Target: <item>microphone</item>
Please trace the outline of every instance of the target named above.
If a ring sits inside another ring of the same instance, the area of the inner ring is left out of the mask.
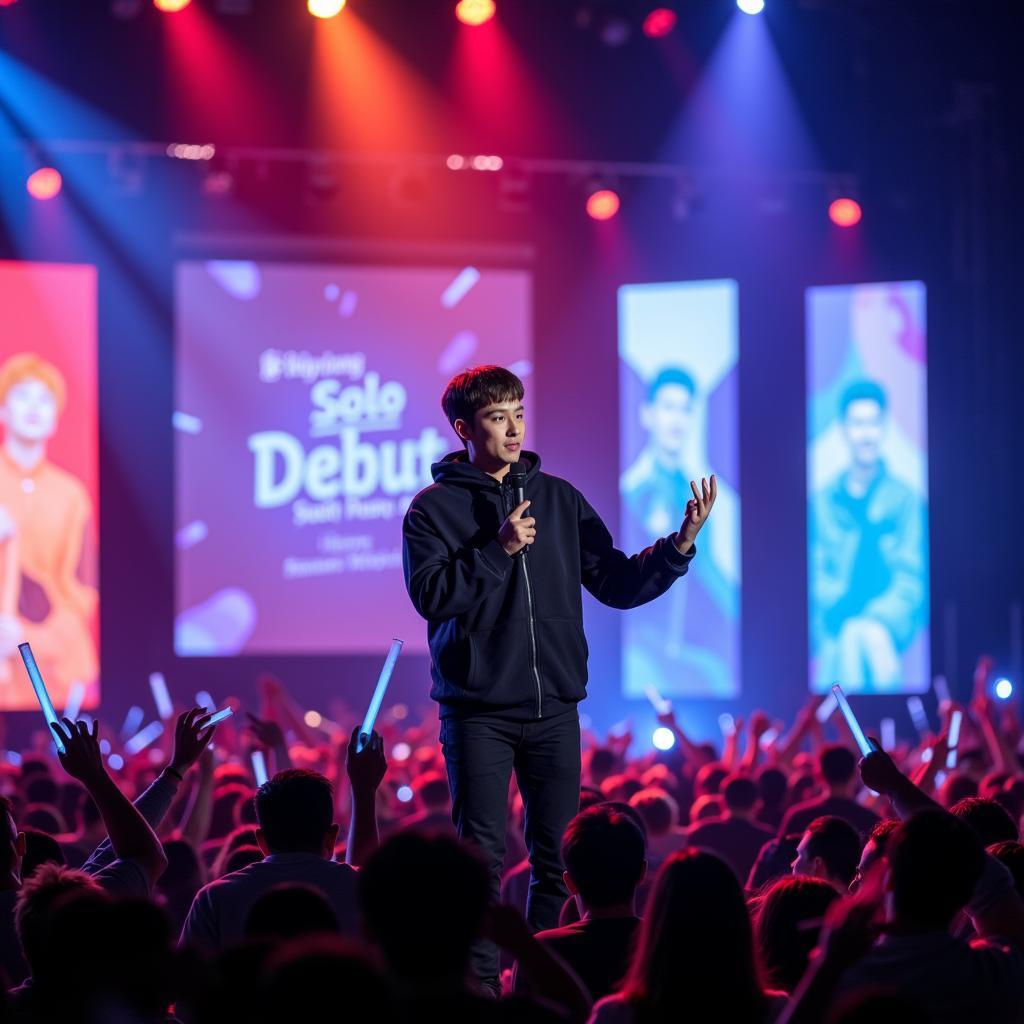
[[[525,483],[527,472],[527,468],[521,459],[509,465],[509,477],[513,495],[513,503],[514,507],[518,507],[525,500]],[[525,555],[528,548],[524,546],[520,553]]]
[[[527,468],[521,459],[509,465],[509,476],[513,494],[513,501],[514,507],[518,507],[525,500],[525,483],[527,472]]]

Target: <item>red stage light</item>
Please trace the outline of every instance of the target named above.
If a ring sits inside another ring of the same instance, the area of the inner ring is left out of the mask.
[[[494,0],[459,0],[455,9],[455,14],[459,21],[469,26],[478,26],[484,24],[494,16],[496,8]]]
[[[340,13],[345,6],[347,0],[307,0],[307,8],[310,14],[321,19],[326,19],[334,17]]]
[[[0,7],[12,6],[17,0],[0,0]]]
[[[643,22],[643,31],[649,38],[660,38],[670,33],[677,23],[677,14],[669,8],[660,7],[654,9],[648,13]]]
[[[35,199],[40,200],[48,200],[58,195],[62,186],[62,177],[56,169],[51,167],[43,167],[33,172],[26,181],[27,192]]]
[[[154,6],[159,10],[165,13],[173,13],[181,10],[188,6],[191,0],[153,0]]]
[[[848,198],[838,198],[829,205],[829,217],[834,224],[841,227],[851,227],[859,223],[862,218],[862,210],[859,204],[855,200]]]
[[[608,189],[602,189],[594,192],[588,197],[586,207],[588,215],[593,219],[601,221],[608,220],[616,215],[620,206],[619,196],[613,191]]]

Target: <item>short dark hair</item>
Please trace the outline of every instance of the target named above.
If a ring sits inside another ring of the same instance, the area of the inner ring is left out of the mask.
[[[901,824],[890,838],[887,854],[894,907],[897,913],[918,926],[938,930],[945,930],[954,916],[970,899],[984,867],[984,852],[978,837],[965,823],[945,811],[922,811]]]
[[[688,390],[691,396],[696,394],[696,382],[689,372],[677,367],[666,367],[660,371],[650,382],[647,389],[647,403],[653,402],[660,388],[670,385],[680,386]]]
[[[333,823],[333,790],[330,782],[320,773],[306,769],[290,769],[278,773],[260,787],[255,797],[257,819],[265,837],[267,846],[271,852],[311,852],[321,849],[326,833]]]
[[[845,820],[836,816],[822,816],[811,822],[804,834],[810,838],[805,849],[809,858],[820,857],[824,863],[829,875],[847,886],[851,883],[856,873],[862,850],[860,837],[855,828]]]
[[[887,408],[887,396],[885,391],[879,383],[866,379],[851,382],[844,390],[840,400],[840,414],[845,417],[851,404],[857,401],[868,400],[876,402],[883,411]]]
[[[755,936],[761,951],[763,964],[769,985],[790,992],[795,990],[806,969],[810,955],[817,943],[821,928],[819,923],[832,903],[840,898],[833,886],[819,878],[786,876],[773,882],[762,895],[754,918]]]
[[[721,792],[727,809],[731,811],[747,811],[753,808],[758,798],[758,788],[756,783],[746,775],[735,774],[730,776],[724,781]]]
[[[1019,828],[1007,810],[995,800],[979,797],[965,797],[949,808],[952,814],[971,828],[985,847],[1001,842],[1019,840]]]
[[[667,834],[679,823],[679,810],[677,802],[666,790],[656,786],[648,786],[638,791],[630,797],[629,804],[643,819],[648,833],[659,836]]]
[[[785,799],[788,787],[788,780],[785,772],[778,768],[771,766],[765,766],[757,773],[757,782],[760,798],[766,806],[773,807],[781,805]]]
[[[480,855],[454,838],[441,834],[427,835],[408,829],[394,835],[376,850],[359,872],[357,884],[359,906],[371,937],[377,942],[390,968],[400,977],[410,979],[429,979],[467,969],[471,944],[477,938],[490,897],[490,871]]]
[[[879,856],[884,856],[887,852],[889,841],[893,833],[897,830],[901,823],[898,818],[888,818],[881,820],[874,825],[868,837],[868,842],[873,842]]]
[[[818,757],[818,765],[821,776],[827,783],[835,785],[849,782],[855,775],[857,768],[857,759],[849,748],[841,744],[827,744],[821,750]]]
[[[41,866],[45,864],[53,864],[64,866],[68,863],[63,848],[52,834],[32,827],[27,827],[23,830],[25,837],[25,851],[21,867],[21,877],[23,882],[28,878]]]
[[[82,871],[54,864],[43,864],[22,886],[18,893],[15,908],[15,924],[18,937],[27,962],[35,970],[40,955],[45,950],[52,917],[69,900],[82,896],[105,899],[106,894],[94,878]]]
[[[608,804],[598,804],[574,816],[566,828],[562,841],[562,856],[567,871],[585,903],[598,908],[625,903],[633,898],[642,877],[646,855],[644,836],[631,817]]]
[[[473,426],[476,412],[492,404],[522,399],[526,391],[521,380],[509,370],[497,365],[481,365],[456,374],[447,384],[441,398],[441,406],[452,427],[459,418]]]

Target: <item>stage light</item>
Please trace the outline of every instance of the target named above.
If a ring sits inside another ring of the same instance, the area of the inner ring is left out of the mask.
[[[124,768],[124,760],[122,756],[116,753],[110,755],[108,759],[108,765],[112,770],[119,771]]]
[[[587,198],[586,208],[588,215],[595,220],[603,221],[608,220],[616,215],[620,206],[620,201],[618,195],[610,189],[600,189],[591,193]]]
[[[411,802],[414,796],[413,790],[407,785],[402,785],[397,790],[396,795],[398,800],[403,803]]]
[[[322,716],[316,710],[308,710],[304,716],[304,723],[311,728],[319,728],[322,723]]]
[[[1003,677],[996,680],[994,684],[994,690],[996,697],[1002,700],[1007,700],[1012,696],[1013,690],[1013,683],[1007,678]]]
[[[459,21],[468,26],[475,27],[485,23],[494,17],[496,6],[494,0],[459,0],[455,9],[455,14]]]
[[[153,0],[154,6],[163,13],[174,13],[182,10],[190,4],[191,0]]]
[[[0,7],[12,6],[17,0],[0,0]]]
[[[677,14],[669,8],[659,6],[648,13],[643,22],[643,32],[650,38],[658,38],[663,37],[670,33],[677,23]]]
[[[326,19],[334,17],[342,11],[346,4],[346,0],[307,0],[307,8],[310,14],[317,18]]]
[[[764,10],[765,4],[764,0],[737,0],[737,7],[744,13],[751,15],[755,15],[759,14]]]
[[[829,208],[829,216],[832,222],[840,227],[851,227],[859,223],[862,218],[862,210],[859,204],[853,199],[842,197],[831,202]]]
[[[657,727],[652,734],[652,742],[656,749],[663,751],[670,750],[675,745],[676,739],[672,730],[666,727]]]
[[[410,745],[404,742],[397,742],[392,749],[392,758],[396,761],[406,761],[411,756],[412,752]]]
[[[30,196],[41,201],[52,199],[60,193],[62,186],[62,177],[56,169],[51,167],[42,167],[33,172],[26,181],[26,187]]]

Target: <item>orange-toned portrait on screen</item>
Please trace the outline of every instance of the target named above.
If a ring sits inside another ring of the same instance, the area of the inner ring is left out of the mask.
[[[17,648],[20,642],[29,641],[58,714],[64,709],[74,683],[84,686],[83,709],[96,709],[100,696],[98,555],[97,282],[95,266],[0,260],[0,710],[39,708]]]

